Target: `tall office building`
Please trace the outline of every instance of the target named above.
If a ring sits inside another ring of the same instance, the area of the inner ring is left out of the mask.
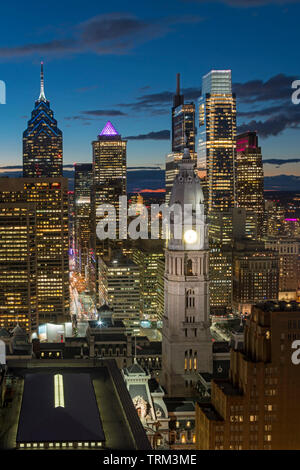
[[[108,121],[99,135],[97,140],[92,142],[93,152],[93,175],[92,198],[92,214],[94,246],[98,254],[102,254],[102,250],[103,244],[96,239],[96,227],[99,219],[96,214],[98,206],[105,203],[114,205],[116,212],[118,228],[119,216],[119,196],[126,195],[127,177],[126,155],[127,141],[121,138],[121,136],[116,130],[110,121]],[[119,235],[117,230],[117,239]]]
[[[207,203],[209,212],[214,211],[222,211],[227,210],[234,206],[235,195],[234,194],[234,168],[236,141],[236,99],[232,91],[231,74],[231,70],[213,70],[203,77],[202,84],[202,95],[199,101],[199,119],[198,142],[198,169],[206,172],[206,179],[208,199]]]
[[[284,223],[286,215],[285,208],[276,201],[270,200],[266,200],[265,203],[264,224],[263,231],[265,236],[276,237],[284,234]]]
[[[91,198],[92,176],[92,164],[86,163],[76,163],[74,166],[75,171],[74,176],[74,190],[75,220],[74,224],[75,242],[75,248],[77,269],[84,274],[88,264],[90,244],[91,226]]]
[[[140,279],[140,270],[138,265],[128,258],[117,255],[106,261],[99,256],[98,276],[99,292],[99,304],[108,304],[113,310],[113,318],[125,320],[129,326],[140,321],[141,317]]]
[[[247,132],[237,136],[236,159],[235,177],[236,193],[236,206],[245,208],[249,219],[254,215],[256,219],[257,235],[262,236],[264,208],[264,197],[263,193],[264,187],[264,179],[262,157],[261,149],[258,145],[258,138],[256,132]]]
[[[158,269],[159,271],[158,263],[164,256],[161,240],[146,240],[136,243],[130,256],[134,263],[140,267],[140,278],[141,300],[142,316],[144,320],[156,321],[159,319],[158,314],[159,303],[158,294]]]
[[[37,282],[36,241],[36,222],[35,205],[24,202],[18,202],[13,201],[9,203],[0,202],[0,328],[12,329],[18,324],[28,331],[36,329],[37,325],[37,294],[36,290]]]
[[[50,102],[46,99],[44,89],[44,84],[43,63],[41,63],[41,81],[39,98],[36,102],[26,129],[23,134],[23,177],[58,177],[62,176],[63,158],[63,153],[62,132],[57,126],[57,121],[54,119],[53,112],[50,107]]]
[[[245,240],[236,241],[234,248],[233,255],[233,309],[235,313],[246,315],[250,313],[253,305],[267,301],[277,301],[279,288],[279,260],[278,255],[271,250],[266,248],[263,242]]]
[[[69,320],[69,287],[68,242],[68,201],[67,196],[68,182],[66,178],[13,178],[1,177],[0,182],[0,204],[2,209],[14,207],[16,211],[19,204],[32,211],[35,217],[35,234],[31,235],[32,228],[28,220],[29,227],[23,227],[24,233],[18,245],[16,238],[7,238],[7,242],[11,247],[14,243],[16,252],[24,250],[20,256],[20,262],[25,263],[27,258],[27,273],[31,268],[32,250],[34,250],[36,259],[36,274],[31,274],[28,279],[28,290],[30,286],[31,279],[34,279],[37,303],[35,319],[32,323],[32,328],[36,327],[39,323],[50,322],[60,323]],[[17,297],[12,297],[11,307],[17,312]],[[7,279],[7,293],[11,288],[11,279],[8,275]],[[25,232],[28,233],[27,237],[30,241],[25,251]],[[16,230],[21,230],[20,223],[16,219]],[[32,247],[32,239],[35,235],[34,247]],[[9,233],[4,236],[9,237]],[[2,290],[6,290],[5,285]]]
[[[210,225],[209,237],[210,253],[210,291],[211,307],[213,312],[223,314],[231,310],[232,280],[232,246],[233,242],[232,231],[234,225],[233,218],[233,209],[235,201],[234,176],[235,166],[236,130],[236,96],[232,93],[231,70],[213,70],[202,78],[202,95],[199,99],[198,159],[198,169],[201,173],[202,183],[206,201],[206,208]],[[218,232],[220,236],[211,236],[213,231]],[[226,236],[231,232],[231,237]]]
[[[212,345],[210,333],[209,304],[209,272],[208,231],[204,213],[204,198],[199,178],[195,175],[194,164],[189,155],[189,149],[185,149],[182,161],[179,165],[179,173],[176,178],[173,187],[169,204],[180,203],[182,208],[186,204],[192,204],[193,214],[198,210],[203,222],[196,225],[195,216],[191,219],[190,229],[185,228],[182,239],[177,237],[175,231],[176,225],[172,221],[170,227],[170,236],[165,254],[165,310],[163,320],[162,361],[162,380],[170,396],[186,396],[194,394],[194,386],[198,379],[199,372],[212,372]]]
[[[211,402],[197,404],[196,411],[196,434],[197,450],[300,450],[299,422],[300,416],[300,404],[298,395],[300,383],[299,365],[294,364],[292,360],[293,349],[292,344],[295,339],[299,340],[300,312],[300,304],[283,302],[277,303],[270,302],[256,306],[246,323],[243,350],[231,350],[230,375],[228,380],[213,380],[211,392]]]
[[[272,250],[279,255],[279,298],[283,300],[296,300],[297,296],[297,292],[300,288],[300,238],[283,237],[277,236],[279,237],[268,237],[264,240],[266,249]]]
[[[173,183],[178,172],[178,165],[182,158],[185,147],[189,148],[191,158],[196,161],[195,142],[195,136],[196,132],[195,125],[195,104],[191,102],[184,103],[184,97],[180,92],[180,74],[177,74],[177,82],[176,93],[173,98],[172,117],[172,152],[166,155],[166,170],[165,175],[166,189],[165,202],[168,204]]]
[[[116,130],[110,121],[108,121],[98,136],[97,140],[92,142],[93,150],[93,182],[96,184],[107,184],[114,180],[120,180],[123,194],[126,194],[126,151],[127,143]]]
[[[177,82],[176,93],[173,98],[172,117],[172,152],[179,152],[183,153],[185,147],[189,148],[191,156],[193,157],[195,152],[195,106],[193,102],[184,103],[184,96],[180,92],[180,74],[177,74]]]

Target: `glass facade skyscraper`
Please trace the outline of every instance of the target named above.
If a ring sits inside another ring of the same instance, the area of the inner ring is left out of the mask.
[[[62,132],[57,126],[57,121],[54,119],[53,112],[50,107],[50,102],[45,98],[44,85],[43,62],[41,65],[41,85],[39,98],[36,102],[26,129],[23,134],[23,177],[58,177],[62,176],[63,153]]]
[[[238,207],[242,207],[246,209],[249,219],[254,214],[256,221],[256,231],[259,236],[262,235],[264,208],[264,197],[263,193],[264,189],[264,178],[262,158],[261,148],[258,145],[258,138],[256,132],[247,132],[238,136],[237,137],[237,146],[235,175],[236,195],[236,200]]]
[[[236,135],[236,101],[235,96],[232,92],[231,70],[212,70],[202,78],[202,95],[199,100],[198,159],[198,170],[201,174],[202,184],[207,203],[206,208],[209,218],[210,272],[210,290],[211,312],[222,314],[231,311],[232,295],[232,275],[233,213],[235,201],[235,169]]]
[[[88,264],[90,243],[91,225],[90,217],[91,215],[91,198],[92,176],[92,164],[88,163],[77,163],[73,166],[75,171],[74,178],[74,186],[75,228],[75,248],[77,268],[83,275],[85,272],[85,268]]]
[[[106,243],[102,243],[96,237],[96,228],[99,220],[96,215],[97,207],[103,204],[111,204],[115,206],[117,219],[117,229],[119,225],[119,196],[125,196],[127,188],[127,174],[126,155],[127,141],[123,139],[114,127],[112,123],[108,121],[98,136],[98,139],[92,142],[93,152],[93,182],[91,195],[92,209],[92,226],[93,246],[96,251],[97,255],[103,254],[103,248]],[[118,229],[115,237],[119,238]]]
[[[231,70],[213,70],[203,77],[202,84],[202,95],[199,101],[199,121],[198,144],[198,169],[202,171],[206,172],[206,188],[208,200],[208,211],[222,211],[227,210],[233,207],[235,199],[234,190],[234,170],[236,139],[236,100],[235,96],[232,92],[231,77]]]

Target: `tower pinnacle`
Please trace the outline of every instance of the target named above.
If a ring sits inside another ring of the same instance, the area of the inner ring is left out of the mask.
[[[180,95],[180,73],[177,73],[176,78],[177,85],[176,88],[176,95]]]
[[[38,101],[47,101],[45,96],[44,89],[44,79],[43,64],[43,60],[41,63],[40,84],[40,93]]]

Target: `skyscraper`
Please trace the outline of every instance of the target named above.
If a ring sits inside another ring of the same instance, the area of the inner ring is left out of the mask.
[[[173,98],[172,117],[172,152],[183,152],[185,147],[189,148],[192,158],[194,157],[195,149],[195,106],[193,102],[184,103],[184,96],[180,92],[180,74],[177,74],[177,82],[176,93]]]
[[[50,102],[46,99],[44,89],[44,84],[43,63],[41,63],[41,77],[40,94],[31,115],[27,128],[23,134],[23,177],[58,177],[62,176],[63,151],[62,146],[62,132],[57,126],[57,122],[53,116],[53,112],[50,108]]]
[[[236,161],[235,177],[236,193],[236,200],[237,206],[245,208],[249,218],[252,214],[256,217],[257,235],[262,235],[264,208],[264,198],[263,194],[264,186],[264,179],[262,158],[261,149],[258,145],[258,138],[256,132],[247,132],[237,136]]]
[[[92,164],[86,163],[76,163],[75,166],[74,182],[75,224],[75,248],[77,268],[85,275],[85,269],[88,263],[90,243],[91,227],[91,198],[92,176]]]
[[[298,396],[300,384],[299,366],[292,362],[293,349],[292,344],[295,338],[299,340],[300,312],[300,304],[283,302],[277,303],[268,302],[255,307],[251,315],[247,320],[244,336],[244,346],[242,350],[232,350],[231,355],[229,380],[216,380],[212,381],[211,403],[198,403],[196,411],[196,433],[197,449],[206,450],[300,450],[299,422],[300,416],[300,404]]]
[[[120,180],[122,190],[122,194],[126,194],[126,153],[127,141],[122,139],[121,135],[116,130],[110,121],[108,121],[98,136],[97,140],[92,142],[93,150],[93,180],[94,184],[109,184],[113,180]]]
[[[216,309],[216,313],[224,313],[230,310],[231,306],[232,278],[232,238],[222,237],[226,233],[233,232],[233,209],[235,200],[234,181],[236,137],[236,96],[232,93],[231,70],[213,70],[202,78],[202,95],[199,101],[198,157],[198,169],[201,173],[203,179],[202,183],[206,201],[206,208],[210,224],[209,236],[210,254],[210,295],[212,311]],[[212,231],[219,232],[220,237],[212,236]]]
[[[163,362],[162,379],[169,395],[174,396],[187,396],[194,393],[193,386],[198,379],[198,372],[212,372],[212,346],[210,332],[209,305],[209,275],[208,232],[204,212],[204,198],[199,178],[195,175],[194,164],[189,155],[189,149],[185,149],[183,158],[179,166],[179,173],[176,177],[171,194],[170,204],[179,203],[183,209],[185,204],[192,204],[193,214],[199,209],[204,222],[197,227],[193,219],[191,224],[192,228],[185,231],[181,240],[175,237],[175,225],[171,222],[170,231],[170,236],[165,254],[165,310],[163,320],[162,358]]]
[[[15,289],[18,290],[18,272],[24,267],[24,277],[30,273],[28,280],[28,288],[32,294],[32,300],[29,304],[28,315],[30,319],[32,329],[36,328],[39,323],[52,322],[58,323],[69,320],[69,287],[68,242],[68,205],[67,194],[68,182],[66,178],[13,178],[1,177],[0,182],[0,205],[7,222],[3,227],[3,235],[9,248],[8,252],[1,261],[2,269],[8,264],[15,270],[15,274],[7,275],[6,282],[2,279],[2,291],[7,292],[12,310],[18,315],[19,297],[15,295],[10,295],[13,280],[15,279]],[[20,266],[13,255],[12,250],[20,254]],[[23,208],[24,216],[18,218],[15,214]],[[36,294],[36,309],[31,306]],[[15,238],[16,232],[20,234],[20,241]],[[14,214],[9,214],[9,209],[14,210]],[[33,264],[33,252],[36,259]],[[33,283],[35,287],[29,287]],[[25,217],[27,210],[28,216]]]
[[[208,196],[208,211],[223,211],[233,207],[235,198],[234,191],[234,169],[236,138],[236,99],[232,91],[231,74],[231,70],[213,70],[203,77],[202,84],[202,95],[199,101],[198,159],[198,169],[206,171],[206,180]]]
[[[110,121],[108,121],[99,135],[97,140],[92,142],[93,150],[93,175],[92,198],[93,236],[96,237],[96,228],[98,220],[96,213],[98,206],[102,204],[111,204],[115,206],[117,218],[117,228],[119,219],[119,196],[126,195],[127,170],[126,163],[126,153],[127,141],[122,139],[120,134],[116,130]],[[99,246],[95,237],[95,242],[94,247]]]
[[[158,263],[164,256],[162,245],[160,240],[149,240],[138,243],[135,243],[134,247],[130,256],[134,263],[139,266],[140,270],[141,307],[142,311],[143,319],[147,320],[156,321],[158,320],[158,302],[159,304],[158,295]]]
[[[99,301],[100,305],[104,303],[108,304],[113,310],[113,318],[125,320],[129,325],[135,322],[138,323],[141,318],[140,274],[140,270],[138,265],[128,258],[116,255],[109,260],[105,261],[100,257],[99,258],[98,285],[99,283]]]
[[[18,324],[27,330],[31,330],[37,328],[37,287],[36,278],[37,274],[36,245],[36,222],[35,205],[31,203],[12,201],[8,203],[0,202],[0,328],[4,328],[11,329]]]
[[[278,300],[279,280],[279,260],[277,254],[269,250],[265,249],[264,243],[256,241],[248,240],[244,239],[236,242],[234,247],[233,258],[233,309],[235,313],[247,315],[250,314],[253,305],[267,301]]]
[[[175,177],[178,173],[178,165],[182,158],[185,147],[189,149],[191,158],[196,161],[195,144],[195,136],[196,132],[195,125],[195,104],[191,102],[184,103],[184,97],[180,92],[180,75],[178,72],[177,77],[177,82],[176,93],[173,98],[172,117],[172,152],[166,155],[166,161],[165,182],[166,190],[165,201],[168,205],[169,202],[171,190]]]

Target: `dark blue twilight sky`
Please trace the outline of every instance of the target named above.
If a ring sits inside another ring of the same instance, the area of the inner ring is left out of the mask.
[[[109,1],[53,0],[51,1],[1,2],[0,55],[0,79],[7,83],[7,105],[0,105],[0,166],[21,164],[22,148],[22,134],[39,93],[39,63],[43,59],[45,72],[45,91],[64,137],[64,163],[91,161],[91,143],[109,118],[123,137],[131,137],[128,143],[128,166],[164,163],[165,154],[171,148],[167,133],[170,128],[170,99],[175,87],[175,74],[180,71],[186,99],[195,99],[200,93],[201,77],[211,69],[232,68],[233,83],[238,99],[238,123],[241,129],[259,130],[264,160],[277,158],[276,165],[267,162],[265,169],[268,175],[283,173],[300,175],[300,127],[300,107],[291,103],[291,84],[294,79],[300,79],[299,62],[299,34],[300,0],[195,0]],[[280,160],[292,159],[287,165]]]

